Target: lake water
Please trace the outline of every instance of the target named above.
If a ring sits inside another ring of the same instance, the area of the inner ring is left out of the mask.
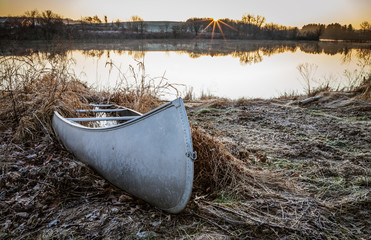
[[[285,93],[305,93],[308,86],[298,70],[299,64],[307,64],[311,87],[327,84],[335,88],[347,87],[355,81],[361,79],[364,74],[371,72],[371,43],[321,42],[237,41],[178,41],[150,40],[152,41],[125,40],[127,41],[93,42],[75,42],[65,49],[67,56],[74,59],[76,63],[72,67],[81,80],[96,88],[108,90],[113,89],[122,81],[134,82],[130,66],[134,67],[134,72],[138,74],[145,74],[147,80],[151,79],[157,83],[163,75],[169,83],[174,84],[182,95],[187,91],[191,90],[197,98],[201,93],[234,99],[241,98],[270,98],[279,96]],[[35,51],[49,51],[48,45],[44,43],[34,43],[24,49]],[[138,70],[138,62],[144,63],[145,72]],[[164,98],[173,98],[168,93]]]

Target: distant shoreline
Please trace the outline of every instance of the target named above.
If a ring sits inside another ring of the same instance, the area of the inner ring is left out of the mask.
[[[350,49],[371,49],[371,42],[335,41],[300,41],[286,40],[282,41],[274,40],[215,40],[212,41],[204,39],[193,40],[189,39],[143,39],[139,40],[129,39],[91,39],[89,40],[83,39],[77,40],[61,40],[57,41],[35,40],[10,41],[0,40],[0,54],[5,55],[18,54],[22,55],[30,51],[35,51],[48,52],[58,50],[58,51],[81,50],[109,50],[132,51],[181,51],[202,54],[229,54],[237,52],[251,52],[266,48],[273,49],[284,49],[293,51],[298,48],[302,51],[310,53],[330,53],[328,54],[341,53]]]
[[[13,40],[47,40],[64,39],[68,40],[87,39],[195,39],[254,40],[301,40],[320,41],[324,39],[354,41],[371,41],[371,30],[367,29],[361,30],[355,29],[350,25],[342,25],[335,23],[327,25],[321,24],[309,24],[305,25],[301,28],[284,26],[272,23],[264,23],[265,19],[250,21],[235,20],[229,19],[215,20],[211,18],[191,18],[186,21],[146,21],[142,20],[121,22],[121,21],[103,23],[99,18],[95,20],[82,20],[78,21],[70,19],[62,19],[56,14],[50,12],[52,18],[46,18],[42,16],[14,17],[0,17],[0,39]]]

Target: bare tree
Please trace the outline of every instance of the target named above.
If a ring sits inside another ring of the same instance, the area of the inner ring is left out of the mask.
[[[260,28],[261,28],[263,24],[264,24],[266,20],[265,17],[258,15],[257,16],[255,21],[255,25],[256,25]]]
[[[255,25],[260,28],[261,28],[263,24],[264,24],[266,20],[265,17],[258,15],[255,17],[254,15],[250,14],[244,14],[242,17],[242,22],[248,24]]]
[[[254,15],[250,14],[244,14],[242,17],[242,21],[243,23],[252,24],[254,23],[255,19]]]
[[[301,36],[303,36],[307,38],[307,39],[316,40],[318,41],[320,39],[321,35],[323,35],[326,29],[326,26],[322,24],[306,24],[308,25],[304,25],[301,29]]]
[[[35,10],[27,11],[25,12],[24,16],[31,22],[31,26],[34,27],[35,27],[37,20],[38,19],[40,14],[39,13],[37,9],[33,9]]]
[[[143,32],[145,27],[144,22],[144,20],[138,16],[136,15],[132,16],[131,15],[130,22],[131,22],[129,26],[130,26],[131,31],[134,31],[138,33],[140,31],[142,34]]]
[[[46,39],[50,39],[55,35],[62,32],[61,29],[62,31],[63,24],[61,16],[57,15],[59,14],[54,13],[50,10],[45,10],[47,11],[42,12],[40,18],[40,22],[41,28],[42,28]]]
[[[130,20],[133,22],[138,22],[136,21],[140,22],[138,21],[144,21],[142,18],[136,15],[132,16],[131,16]]]
[[[244,30],[245,29],[247,29],[247,32],[255,36],[261,29],[266,20],[265,17],[258,15],[255,18],[255,15],[251,14],[244,14],[242,17],[241,22],[245,24]]]
[[[352,25],[353,24],[349,24],[347,28],[348,33],[349,32],[353,32],[354,30],[354,29]]]
[[[371,24],[367,21],[363,21],[360,25],[361,29],[363,32],[370,31],[371,29]]]
[[[191,18],[187,20],[186,23],[188,23],[190,26],[191,31],[195,33],[195,35],[196,37],[201,30],[204,25],[205,19],[199,18]]]
[[[92,19],[94,23],[102,23],[101,19],[96,15],[95,16],[94,15]]]
[[[115,23],[117,27],[120,27],[121,24],[121,20],[120,19],[116,19]]]
[[[93,18],[89,16],[87,17],[82,18],[82,21],[86,22],[91,23],[93,22]]]

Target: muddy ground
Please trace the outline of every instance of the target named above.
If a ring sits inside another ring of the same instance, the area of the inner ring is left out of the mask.
[[[223,143],[231,154],[244,162],[249,169],[258,172],[270,172],[279,175],[296,187],[295,194],[301,198],[290,198],[285,202],[298,209],[290,209],[285,205],[280,206],[277,194],[265,199],[261,197],[245,199],[221,190],[211,193],[195,190],[189,203],[182,213],[175,215],[166,213],[130,196],[113,186],[48,138],[18,143],[11,141],[13,130],[2,126],[0,145],[0,239],[162,239],[166,238],[219,239],[371,239],[371,182],[371,103],[360,100],[346,93],[321,93],[321,98],[317,101],[301,106],[298,98],[263,100],[243,100],[233,101],[222,99],[199,100],[185,102],[190,122],[195,127],[201,127],[217,141]],[[295,227],[306,221],[308,232]],[[296,212],[300,213],[293,218],[296,223],[285,217]],[[245,211],[238,211],[244,205]]]

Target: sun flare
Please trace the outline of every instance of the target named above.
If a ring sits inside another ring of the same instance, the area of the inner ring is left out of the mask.
[[[237,31],[237,29],[231,26],[220,19],[211,18],[207,20],[209,21],[206,27],[197,35],[195,39],[199,38],[205,31],[211,27],[212,27],[211,35],[211,39],[210,40],[212,44],[215,35],[216,27],[222,36],[225,42],[227,40],[223,31],[222,25],[223,25],[235,31]]]

